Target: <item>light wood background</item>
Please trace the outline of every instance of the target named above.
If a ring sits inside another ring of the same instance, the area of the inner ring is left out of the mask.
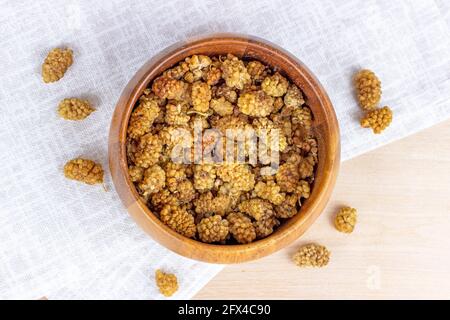
[[[443,298],[450,299],[450,120],[434,127],[343,163],[334,193],[328,207],[307,233],[291,246],[263,259],[249,263],[228,266],[196,295],[196,299],[350,299]],[[290,257],[297,247],[308,242],[317,242],[327,246],[332,253],[329,265],[321,269],[300,269],[290,262]],[[359,219],[355,232],[349,235],[337,232],[332,225],[333,213],[342,205],[349,205],[358,209]]]

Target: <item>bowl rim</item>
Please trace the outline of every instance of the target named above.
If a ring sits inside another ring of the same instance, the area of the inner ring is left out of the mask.
[[[155,240],[171,250],[186,257],[202,261],[216,263],[236,263],[260,258],[280,249],[300,237],[319,216],[329,199],[337,177],[340,159],[340,150],[339,127],[333,107],[329,98],[321,84],[307,67],[293,55],[284,49],[266,40],[257,37],[233,33],[220,33],[197,37],[176,43],[164,49],[144,64],[131,79],[123,91],[116,105],[110,128],[109,143],[109,165],[115,187],[122,201],[131,215],[142,228]],[[316,177],[320,174],[323,179],[321,191],[313,187],[312,192],[315,196],[314,201],[307,201],[296,216],[287,220],[289,224],[282,225],[272,234],[265,238],[257,240],[248,244],[234,244],[230,245],[214,244],[209,244],[182,236],[163,223],[146,205],[139,196],[135,187],[128,174],[128,168],[126,152],[126,134],[129,118],[136,103],[143,91],[160,72],[156,73],[155,70],[164,70],[170,66],[165,66],[171,59],[193,50],[197,50],[207,43],[213,41],[219,43],[236,44],[242,46],[243,55],[250,50],[255,50],[255,44],[263,49],[275,52],[294,68],[314,91],[320,105],[327,113],[327,120],[317,125],[326,127],[332,140],[330,149],[335,155],[332,160],[328,155],[324,160],[320,159],[316,172]]]

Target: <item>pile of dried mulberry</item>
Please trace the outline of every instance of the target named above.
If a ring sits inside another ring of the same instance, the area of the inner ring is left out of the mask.
[[[129,176],[141,198],[161,221],[179,234],[207,243],[218,244],[245,244],[269,236],[285,221],[299,213],[303,202],[307,200],[313,187],[315,171],[319,160],[317,140],[312,132],[314,117],[300,88],[290,81],[281,70],[276,71],[259,61],[242,59],[230,54],[223,56],[193,55],[173,66],[154,79],[139,99],[130,117],[127,132],[127,155]],[[241,138],[257,137],[260,144],[268,153],[264,155]],[[203,131],[199,141],[194,140],[198,129],[211,129],[223,138],[217,141]],[[271,167],[270,156],[275,152],[279,152],[278,166]],[[227,156],[236,157],[239,153],[245,157],[244,162],[228,161]],[[209,149],[209,157],[195,150],[197,141],[204,151]],[[255,151],[260,161],[253,162],[249,160]],[[182,137],[179,132],[186,132],[190,138]],[[210,161],[218,156],[223,157],[218,161]],[[234,143],[230,149],[225,147],[230,143]],[[235,131],[227,136],[230,129]],[[254,133],[246,137],[248,131]]]

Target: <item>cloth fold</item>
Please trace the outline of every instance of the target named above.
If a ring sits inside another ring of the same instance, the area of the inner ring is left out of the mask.
[[[47,297],[51,299],[153,299],[162,298],[153,281],[154,271],[159,268],[177,273],[181,288],[172,298],[190,298],[220,270],[223,266],[201,263],[180,257],[157,244],[135,225],[118,199],[107,171],[105,180],[110,191],[65,180],[62,174],[64,163],[73,157],[84,156],[100,162],[107,170],[107,141],[109,125],[116,101],[127,82],[142,64],[165,47],[188,37],[215,32],[235,32],[255,35],[271,41],[292,52],[314,72],[326,89],[334,105],[340,123],[343,160],[347,159],[413,133],[450,117],[450,3],[442,0],[434,1],[307,1],[284,0],[266,1],[184,1],[180,0],[134,1],[0,1],[0,119],[0,299]],[[361,68],[373,69],[382,81],[382,105],[389,105],[394,111],[394,122],[383,134],[376,136],[368,129],[359,128],[359,119],[362,114],[356,103],[351,81],[352,73]],[[62,80],[52,84],[43,84],[39,69],[48,51],[58,46],[68,46],[74,50],[74,63]],[[97,110],[87,120],[77,123],[60,120],[56,113],[57,102],[68,97],[88,98]]]

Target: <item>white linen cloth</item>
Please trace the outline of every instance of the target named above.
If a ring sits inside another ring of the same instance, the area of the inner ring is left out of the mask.
[[[316,75],[327,90],[337,112],[342,136],[342,155],[344,160],[415,132],[450,117],[450,1],[346,1],[299,1],[295,0],[259,1],[185,1],[181,0],[135,1],[5,1],[0,4],[0,298],[36,298],[65,299],[111,298],[149,299],[162,298],[153,281],[155,269],[162,268],[178,274],[180,289],[172,298],[190,298],[223,267],[188,260],[168,251],[142,232],[129,217],[114,190],[107,168],[107,140],[110,121],[117,100],[127,82],[144,62],[165,47],[188,37],[215,32],[235,32],[259,36],[280,45],[301,59]],[[356,103],[351,82],[352,73],[361,68],[371,68],[382,79],[382,104],[390,106],[394,112],[393,124],[383,134],[375,136],[370,130],[360,128],[359,119],[362,114]],[[99,161],[106,169],[106,181],[109,191],[67,180],[63,177],[62,170],[65,161],[81,155]],[[41,80],[40,66],[48,51],[57,46],[68,46],[74,50],[74,63],[61,81],[45,85]],[[58,119],[55,108],[61,99],[72,96],[88,98],[98,110],[84,121],[75,123]]]

